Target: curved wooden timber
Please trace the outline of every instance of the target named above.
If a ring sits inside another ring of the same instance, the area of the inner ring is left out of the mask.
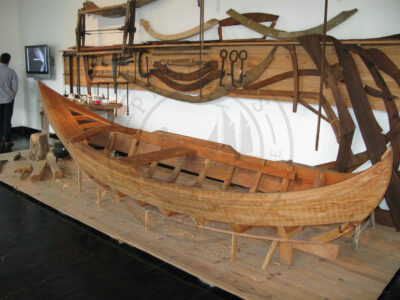
[[[147,90],[168,98],[186,102],[195,103],[200,103],[212,101],[220,98],[229,94],[230,90],[234,87],[230,85],[223,86],[217,85],[213,91],[208,94],[206,94],[195,96],[176,92],[157,87],[146,83],[140,80],[135,80],[132,76],[119,72],[120,76],[124,78],[127,82],[135,84]],[[274,55],[278,47],[279,46],[275,46],[268,54],[262,62],[261,62],[255,67],[248,71],[241,84],[237,84],[237,87],[241,87],[250,84],[259,78],[263,72],[267,69],[274,59]],[[141,61],[138,59],[138,63],[140,66]]]
[[[166,41],[174,41],[183,39],[199,34],[200,30],[200,26],[197,26],[193,28],[183,32],[169,35],[163,34],[161,34],[157,32],[153,29],[148,21],[144,19],[140,19],[140,23],[145,30],[149,34],[153,37],[159,40]],[[209,30],[217,24],[218,24],[218,20],[216,19],[211,19],[206,22],[205,22],[203,27],[203,31]]]
[[[243,15],[247,17],[255,22],[259,23],[266,22],[271,22],[270,26],[268,27],[272,28],[275,26],[277,21],[279,17],[280,16],[266,13],[244,13]],[[231,17],[227,18],[219,21],[218,24],[219,24],[218,29],[219,40],[221,41],[223,40],[222,33],[222,27],[227,26],[242,25],[237,21]]]
[[[259,33],[269,37],[282,40],[292,40],[297,38],[303,36],[311,34],[323,34],[323,24],[315,27],[300,31],[292,32],[288,32],[271,28],[258,23],[230,8],[226,13],[244,26]],[[332,29],[346,20],[353,15],[359,10],[355,9],[351,10],[342,12],[328,21],[326,25],[326,30],[328,31]]]
[[[280,162],[269,161],[240,154],[227,145],[161,132],[132,131],[121,129],[110,132],[116,124],[98,116],[92,121],[99,126],[106,126],[107,130],[87,134],[88,139],[76,138],[85,136],[85,131],[82,127],[77,114],[77,105],[39,82],[39,88],[45,113],[56,133],[81,170],[103,185],[109,187],[114,191],[158,208],[163,212],[184,214],[199,220],[209,220],[244,226],[302,226],[358,222],[362,221],[376,208],[385,192],[391,176],[392,166],[392,158],[391,149],[387,150],[379,162],[366,171],[356,174],[340,173],[327,170]],[[122,157],[109,157],[110,150],[116,150],[130,156]],[[166,181],[175,171],[179,167],[178,177],[170,182]],[[79,111],[90,121],[92,115],[80,107]],[[105,150],[97,150],[90,145],[107,145]],[[175,165],[175,170],[163,167]]]
[[[199,89],[199,88],[204,86],[216,79],[220,77],[222,71],[218,70],[214,70],[210,72],[205,76],[201,78],[194,82],[185,84],[179,83],[172,80],[165,75],[161,70],[155,69],[151,69],[149,74],[153,75],[170,87],[176,90],[181,91],[193,91]]]
[[[167,76],[173,79],[177,80],[186,81],[190,81],[197,80],[208,73],[218,68],[218,62],[216,61],[210,61],[206,63],[202,67],[197,70],[190,72],[177,72],[171,69],[166,65],[160,62],[155,62],[153,66]]]

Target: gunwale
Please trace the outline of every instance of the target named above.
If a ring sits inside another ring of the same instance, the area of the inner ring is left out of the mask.
[[[196,217],[236,224],[262,226],[306,226],[361,221],[367,217],[378,205],[385,192],[390,179],[392,159],[391,148],[387,151],[379,162],[369,169],[335,184],[303,191],[292,191],[277,193],[241,193],[226,191],[209,191],[199,188],[183,186],[172,183],[164,183],[141,175],[140,169],[127,166],[117,159],[107,157],[82,142],[70,143],[71,138],[82,133],[78,122],[73,118],[70,109],[84,113],[100,123],[110,125],[114,123],[92,113],[88,113],[82,108],[77,109],[77,105],[68,100],[39,82],[39,89],[42,96],[43,108],[53,127],[61,140],[82,170],[100,182],[123,194],[132,195],[134,199],[146,202],[159,208]],[[139,131],[145,135],[152,134]],[[122,166],[122,171],[117,170]],[[67,124],[71,126],[61,126]]]

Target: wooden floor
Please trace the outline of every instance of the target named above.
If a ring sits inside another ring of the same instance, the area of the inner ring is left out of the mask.
[[[20,166],[32,164],[34,171],[40,163],[27,159],[27,151],[21,151],[23,159],[13,162],[14,153],[0,154],[0,160],[9,159],[0,172],[0,180],[57,210],[78,220],[120,241],[145,251],[211,284],[219,287],[241,297],[251,299],[376,299],[400,267],[400,234],[395,232],[393,228],[377,225],[375,229],[369,227],[361,236],[357,250],[353,250],[353,241],[351,233],[335,242],[341,246],[338,260],[333,262],[299,251],[295,252],[293,265],[289,266],[279,264],[274,256],[267,270],[261,270],[261,266],[271,242],[240,237],[237,241],[238,250],[235,261],[231,263],[231,235],[207,230],[175,222],[150,210],[148,232],[145,231],[145,209],[127,200],[117,203],[108,195],[104,196],[101,209],[96,204],[97,197],[96,186],[83,176],[82,192],[78,193],[77,178],[77,169],[72,161],[64,161],[59,163],[64,174],[63,179],[53,180],[50,170],[45,171],[44,180],[33,184],[29,178],[20,179],[20,174],[14,171]]]

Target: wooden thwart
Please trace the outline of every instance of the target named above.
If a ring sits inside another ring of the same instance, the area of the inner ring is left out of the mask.
[[[163,160],[192,154],[195,154],[195,151],[181,147],[174,147],[152,152],[140,154],[134,156],[122,158],[120,160],[130,164],[134,166],[144,165],[151,162]]]

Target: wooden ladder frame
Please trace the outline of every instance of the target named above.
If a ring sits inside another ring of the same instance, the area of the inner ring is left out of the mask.
[[[134,35],[136,30],[135,25],[136,0],[127,0],[127,3],[119,5],[118,7],[125,10],[125,19],[123,27],[123,37],[121,55],[131,54],[134,40]],[[108,11],[115,10],[117,6],[109,6],[101,8],[93,9],[87,9],[83,8],[78,10],[77,22],[76,33],[76,51],[78,56],[85,46],[86,24],[86,16],[92,14],[98,14],[102,12],[106,13]]]

